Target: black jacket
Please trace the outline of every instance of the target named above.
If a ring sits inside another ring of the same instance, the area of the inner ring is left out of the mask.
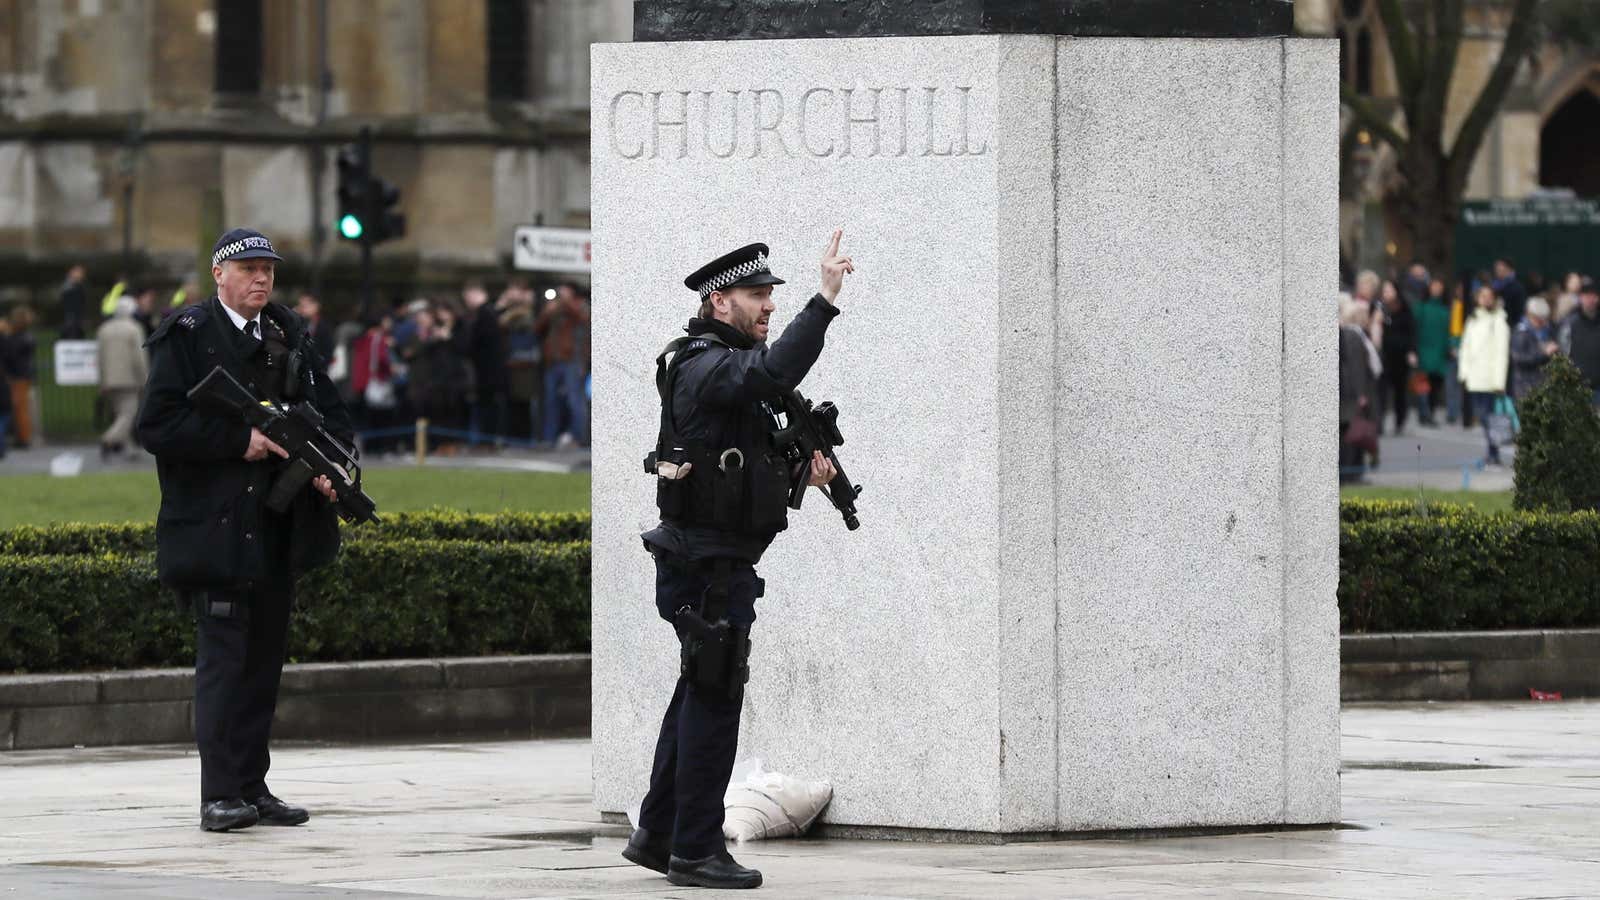
[[[265,508],[263,501],[282,462],[275,457],[259,462],[243,461],[252,428],[245,423],[204,413],[189,402],[187,392],[219,364],[246,385],[252,383],[242,355],[239,333],[215,297],[166,318],[146,343],[153,356],[137,427],[139,443],[156,456],[162,498],[157,523],[158,569],[162,582],[177,589],[239,589],[266,583],[288,583],[293,576],[332,561],[339,547],[338,518],[330,503],[308,486],[282,516]],[[302,350],[301,393],[325,416],[327,431],[349,443],[354,437],[349,417],[296,313],[274,302],[263,310],[285,333],[289,347]]]
[[[504,391],[507,383],[506,354],[502,332],[497,314],[492,304],[485,303],[474,313],[470,323],[469,352],[474,371],[476,388],[481,395]]]
[[[839,310],[817,294],[801,309],[782,334],[770,347],[721,322],[693,318],[686,329],[690,335],[714,332],[734,349],[713,346],[671,366],[671,384],[674,425],[680,438],[727,446],[765,442],[766,433],[757,405],[799,385],[821,354],[827,328]],[[665,522],[643,535],[645,543],[689,559],[724,557],[757,563],[775,534],[744,534],[699,527],[682,527]]]
[[[10,416],[13,411],[9,382],[4,366],[0,364],[0,417]],[[0,334],[0,356],[4,355],[8,349],[9,336]],[[9,438],[6,429],[0,428],[0,450],[4,449]]]
[[[1592,319],[1585,316],[1581,308],[1571,313],[1564,324],[1561,345],[1593,389],[1600,389],[1600,315]]]

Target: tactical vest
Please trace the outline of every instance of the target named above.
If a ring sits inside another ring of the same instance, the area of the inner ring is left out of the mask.
[[[759,405],[720,416],[704,440],[681,438],[676,428],[672,398],[672,379],[679,363],[703,352],[732,352],[733,348],[713,333],[676,338],[658,355],[656,382],[662,406],[657,448],[645,458],[645,471],[657,478],[657,504],[663,520],[680,526],[701,527],[754,535],[775,533],[786,529],[790,479],[785,459],[770,445],[771,418]]]

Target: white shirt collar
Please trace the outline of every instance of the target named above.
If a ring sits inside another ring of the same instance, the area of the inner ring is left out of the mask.
[[[256,334],[257,338],[261,336],[260,314],[252,319],[248,320],[243,317],[219,300],[219,303],[223,308],[237,329],[243,332],[247,323],[252,321],[257,323]]]

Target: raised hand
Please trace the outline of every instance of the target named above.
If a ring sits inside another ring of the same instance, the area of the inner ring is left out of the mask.
[[[842,228],[834,230],[821,262],[822,280],[821,295],[830,303],[834,303],[842,287],[845,275],[855,271],[850,257],[840,255],[840,246],[842,238]]]

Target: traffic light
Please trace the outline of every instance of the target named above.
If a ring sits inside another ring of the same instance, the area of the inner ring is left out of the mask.
[[[370,167],[367,155],[368,147],[363,143],[344,146],[338,152],[337,161],[338,232],[345,240],[358,241],[366,237],[371,180]]]
[[[341,147],[337,154],[338,182],[338,209],[337,230],[343,239],[373,245],[404,236],[406,228],[405,216],[397,210],[400,197],[399,188],[372,173],[370,132],[363,128],[359,142]]]
[[[406,229],[406,220],[404,215],[397,210],[401,192],[396,186],[381,178],[374,177],[369,181],[369,185],[372,214],[369,228],[372,242],[376,244],[387,240],[404,237]]]

